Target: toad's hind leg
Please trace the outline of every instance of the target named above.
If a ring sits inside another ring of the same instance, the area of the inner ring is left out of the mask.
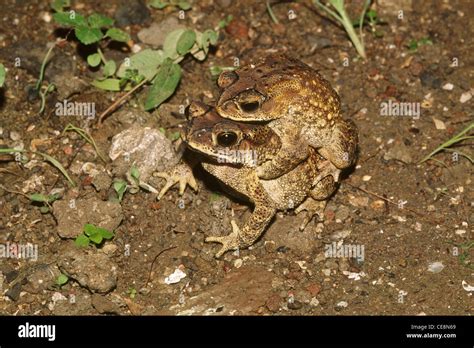
[[[340,171],[352,165],[356,158],[356,152],[358,141],[358,135],[356,125],[350,120],[340,119],[334,129],[329,142],[318,149],[318,151],[322,156],[330,161],[331,165],[323,169],[321,173],[321,177],[328,175],[333,175],[335,181],[338,181]]]
[[[298,214],[303,211],[306,211],[306,214],[302,223],[299,228],[301,232],[305,229],[308,224],[313,218],[316,214],[320,220],[323,220],[325,207],[327,202],[324,200],[319,201],[312,198],[313,197],[308,197],[305,201],[295,209],[295,213]]]

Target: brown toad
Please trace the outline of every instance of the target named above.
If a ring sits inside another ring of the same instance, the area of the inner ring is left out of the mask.
[[[269,161],[278,155],[281,145],[280,137],[268,126],[243,123],[238,123],[222,118],[210,107],[200,103],[193,103],[190,107],[191,121],[184,137],[186,142],[191,150],[198,151],[206,156],[202,164],[203,168],[208,172],[219,179],[234,194],[242,195],[254,204],[254,210],[249,218],[240,229],[232,220],[232,233],[226,236],[206,238],[206,242],[215,242],[222,243],[223,247],[215,256],[218,257],[227,251],[247,247],[253,244],[263,232],[275,214],[279,210],[295,209],[296,214],[306,209],[307,214],[303,223],[303,228],[315,214],[322,215],[327,199],[335,189],[335,184],[332,176],[327,176],[315,183],[319,173],[318,166],[325,161],[314,149],[310,149],[309,157],[298,165],[290,172],[272,180],[261,180],[256,173],[256,168]]]
[[[281,54],[275,54],[264,57],[254,64],[247,65],[235,71],[224,72],[219,76],[218,84],[223,90],[216,106],[217,111],[222,117],[241,122],[266,122],[281,139],[282,145],[280,152],[272,160],[265,163],[257,169],[258,176],[263,179],[272,179],[290,171],[309,155],[308,147],[313,147],[325,158],[329,161],[318,177],[323,178],[331,173],[337,182],[341,170],[350,166],[355,162],[358,139],[357,130],[353,122],[342,118],[340,100],[335,90],[313,69],[300,61]]]

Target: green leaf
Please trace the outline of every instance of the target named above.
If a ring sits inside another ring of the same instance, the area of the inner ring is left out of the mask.
[[[56,284],[59,286],[61,286],[67,283],[69,279],[65,274],[61,274],[57,277],[56,282]]]
[[[105,63],[103,72],[105,77],[113,76],[116,70],[116,65],[115,61],[111,60],[109,60]]]
[[[47,214],[50,210],[48,206],[41,206],[40,209],[40,213],[45,214]]]
[[[99,232],[102,238],[108,240],[113,238],[114,237],[114,233],[103,228],[99,228]]]
[[[129,60],[125,60],[121,65],[116,75],[121,78],[127,78],[127,70],[137,70],[139,75],[143,76],[147,79],[151,81],[156,74],[160,65],[164,59],[163,55],[163,51],[159,50],[146,49],[134,55],[129,58]]]
[[[184,55],[190,51],[190,50],[193,46],[196,40],[196,33],[192,30],[185,30],[179,38],[176,45],[176,50],[178,54],[183,55]]]
[[[119,91],[121,90],[120,85],[120,80],[118,79],[107,79],[103,80],[93,80],[92,85],[96,87],[104,90],[113,91]]]
[[[120,42],[125,42],[125,43],[131,40],[130,35],[126,32],[120,29],[116,28],[112,28],[108,29],[105,35],[106,37],[110,37],[112,40]]]
[[[123,196],[126,190],[127,186],[126,182],[124,180],[120,180],[115,182],[114,182],[113,186],[115,191],[117,192],[118,197],[119,201],[122,201]]]
[[[75,30],[75,34],[79,41],[85,45],[87,45],[100,41],[103,37],[104,36],[101,30],[97,28],[89,28],[85,26],[80,25],[80,26],[75,27],[74,32]]]
[[[93,234],[97,233],[97,229],[99,228],[92,224],[85,224],[83,228],[83,233],[84,231],[85,235],[89,236]]]
[[[54,0],[51,4],[51,8],[57,12],[62,12],[65,7],[70,7],[70,0]]]
[[[154,108],[158,106],[167,99],[173,94],[176,88],[179,83],[181,76],[181,69],[179,65],[174,63],[171,59],[167,58],[159,69],[154,81],[146,100],[145,105],[145,110],[149,110]]]
[[[98,28],[107,27],[113,25],[114,21],[113,19],[97,13],[93,13],[93,14],[89,16],[87,20],[91,28]]]
[[[96,244],[100,244],[102,242],[103,238],[100,232],[98,231],[97,231],[89,236],[90,241],[91,241]]]
[[[203,38],[202,36],[203,45],[206,41],[206,43],[210,43],[212,45],[216,45],[216,44],[218,40],[218,34],[216,31],[209,29],[208,29],[203,32]]]
[[[180,28],[182,29],[177,29],[171,32],[167,35],[163,44],[163,52],[166,58],[167,57],[172,58],[172,59],[177,58],[178,54],[177,53],[177,44],[181,36],[187,29]]]
[[[133,178],[138,181],[139,181],[140,174],[138,168],[135,168],[137,167],[133,165],[131,168],[130,173],[132,177]]]
[[[185,11],[190,9],[191,7],[190,3],[187,1],[183,0],[178,2],[178,7],[183,10],[185,10]]]
[[[70,10],[72,11],[54,13],[53,16],[53,20],[60,25],[70,27],[83,26],[87,26],[87,23],[83,15],[78,14],[74,11]]]
[[[29,199],[36,202],[47,202],[48,200],[47,196],[42,194],[37,193],[29,195]]]
[[[160,0],[153,0],[151,1],[150,1],[149,5],[154,8],[161,9],[162,9],[168,6],[170,4]]]
[[[45,202],[49,203],[54,201],[58,199],[59,198],[58,195],[54,194],[55,195],[44,195],[39,193],[36,193],[29,195],[30,200],[37,202]]]
[[[82,234],[80,234],[75,240],[75,245],[79,247],[86,247],[88,246],[90,241],[88,237],[86,235]]]
[[[0,87],[3,87],[5,81],[6,71],[4,65],[0,63]]]
[[[87,61],[89,65],[89,66],[94,67],[98,66],[101,62],[101,58],[100,54],[96,53],[92,54],[87,57]]]

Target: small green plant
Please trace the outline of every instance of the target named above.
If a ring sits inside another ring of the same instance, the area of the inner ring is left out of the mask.
[[[5,80],[6,75],[6,71],[4,65],[0,63],[0,88],[3,87]]]
[[[382,25],[387,24],[387,23],[379,19],[379,17],[376,11],[372,9],[371,9],[366,12],[365,17],[363,20],[362,25],[367,24],[371,32],[374,36],[378,38],[383,37],[384,33],[385,32],[378,30],[378,26]],[[355,27],[359,27],[361,23],[360,19],[356,20],[358,21],[353,22],[353,26]]]
[[[61,288],[64,285],[69,281],[69,277],[66,275],[61,273],[57,278],[56,281],[56,285]]]
[[[49,162],[59,170],[66,178],[71,185],[71,186],[75,187],[75,183],[70,177],[67,172],[61,164],[61,163],[54,158],[44,153],[36,151],[32,151],[17,149],[8,148],[4,149],[5,148],[0,148],[0,153],[9,153],[7,154],[16,153],[25,153],[30,152],[42,156],[45,160]]]
[[[167,0],[169,1],[163,0],[152,0],[148,3],[151,7],[159,9],[163,9],[169,6],[173,6],[185,11],[191,9],[191,6],[189,2],[185,0]]]
[[[270,2],[270,0],[267,0],[266,3],[267,12],[268,12],[270,17],[275,24],[279,24],[279,22],[272,9]]]
[[[109,240],[114,237],[114,233],[107,230],[103,228],[98,227],[92,224],[86,224],[83,229],[83,233],[78,236],[75,240],[75,245],[79,247],[87,247],[91,243],[97,246],[101,244],[105,240]]]
[[[414,39],[409,42],[407,46],[408,48],[411,52],[415,52],[418,48],[424,45],[433,45],[433,43],[431,39],[427,38],[420,38],[422,39],[416,40]]]
[[[96,13],[92,14],[86,18],[72,10],[67,12],[57,12],[52,15],[56,23],[64,27],[68,27],[74,30],[75,36],[82,44],[87,45],[97,44],[97,52],[90,54],[87,58],[88,64],[92,67],[97,67],[102,63],[104,64],[103,69],[103,78],[94,81],[93,83],[96,87],[108,90],[116,91],[120,90],[119,80],[107,78],[114,75],[116,71],[116,65],[115,61],[106,59],[99,45],[101,41],[108,40],[126,43],[131,40],[129,34],[120,29],[113,27],[114,20],[106,16]]]
[[[48,213],[48,212],[52,211],[52,208],[51,203],[55,201],[59,198],[59,195],[55,194],[51,195],[46,195],[38,193],[35,193],[28,196],[31,201],[43,203],[43,206],[40,207],[40,212],[44,214]]]
[[[228,15],[227,17],[219,21],[218,25],[216,30],[220,30],[223,29],[228,26],[231,21],[233,20],[233,16],[232,15]]]
[[[131,287],[127,290],[126,294],[127,293],[129,295],[130,299],[132,299],[133,300],[136,296],[137,292],[135,288]]]
[[[445,142],[440,145],[428,155],[418,162],[420,164],[425,162],[429,160],[434,160],[432,161],[441,162],[436,159],[432,157],[442,151],[446,151],[450,152],[455,153],[466,158],[474,165],[474,159],[470,156],[463,152],[458,151],[451,148],[451,146],[459,143],[465,140],[474,139],[474,135],[467,135],[470,131],[474,129],[474,122],[473,122],[460,132]]]
[[[71,124],[68,124],[64,129],[62,133],[63,135],[68,131],[73,131],[80,135],[84,140],[93,146],[97,154],[101,160],[105,163],[107,162],[106,160],[99,150],[95,141],[86,131]]]
[[[40,70],[40,74],[36,84],[35,89],[39,95],[41,99],[41,105],[40,107],[39,114],[42,114],[44,110],[46,101],[46,97],[48,93],[50,93],[55,90],[55,86],[56,85],[47,83],[46,85],[43,85],[44,75],[47,63],[49,62],[49,58],[53,49],[54,49],[55,45],[54,43],[48,50],[42,62],[42,64]]]
[[[113,187],[117,194],[117,198],[119,202],[121,202],[123,198],[124,193],[125,193],[127,188],[127,184],[126,181],[119,179],[115,181],[114,180]]]
[[[355,33],[354,27],[350,18],[345,9],[344,0],[328,0],[328,3],[337,11],[335,12],[327,5],[322,4],[319,0],[313,0],[314,5],[315,5],[324,11],[328,14],[334,19],[341,24],[342,24],[359,55],[364,59],[366,59],[366,55],[365,48],[363,40],[362,32],[363,24],[366,12],[369,7],[371,0],[365,0],[363,9],[360,17],[359,24],[359,36]]]

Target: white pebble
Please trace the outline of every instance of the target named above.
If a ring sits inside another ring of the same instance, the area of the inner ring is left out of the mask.
[[[343,307],[344,308],[348,306],[348,303],[345,301],[341,301],[337,303],[338,308],[339,307]]]
[[[432,262],[428,267],[428,271],[433,273],[437,273],[441,272],[444,268],[445,267],[442,262]]]
[[[369,175],[364,175],[362,178],[362,180],[366,182],[370,180],[371,180],[371,176]]]
[[[234,262],[234,267],[236,268],[240,268],[242,266],[243,262],[243,260],[239,258],[240,259],[236,259]]]
[[[452,83],[446,83],[442,88],[443,90],[447,90],[449,91],[453,90],[454,86]]]
[[[460,98],[460,102],[463,103],[467,102],[468,101],[472,98],[472,94],[469,92],[465,92],[461,94]]]

